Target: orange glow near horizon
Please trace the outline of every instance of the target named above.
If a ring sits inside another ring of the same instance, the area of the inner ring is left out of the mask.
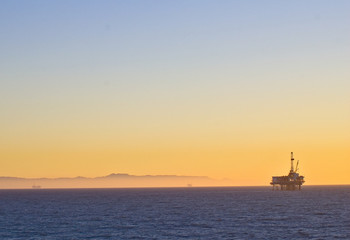
[[[306,176],[306,184],[347,184],[350,180],[347,173],[350,170],[347,161],[350,152],[344,140],[343,144],[333,143],[331,139],[321,139],[319,135],[315,141],[300,138],[299,134],[294,135],[290,133],[279,137],[278,141],[269,139],[267,131],[264,135],[262,132],[236,136],[223,133],[217,134],[196,136],[182,133],[174,133],[169,136],[135,136],[128,139],[108,138],[82,136],[76,139],[67,137],[46,139],[38,136],[36,140],[18,142],[3,142],[1,146],[1,159],[7,159],[3,165],[1,175],[23,177],[71,177],[80,176],[91,177],[102,176],[112,173],[127,173],[135,175],[178,175],[207,176],[217,179],[227,178],[232,180],[233,185],[268,185],[271,175],[285,175],[289,170],[289,157],[290,151],[294,151],[296,160],[300,160],[300,173]]]

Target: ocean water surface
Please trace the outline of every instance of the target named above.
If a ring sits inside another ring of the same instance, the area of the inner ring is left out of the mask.
[[[273,191],[267,187],[180,188],[126,189],[60,189],[0,190],[0,239],[350,239],[350,186],[307,186],[301,191],[290,192],[286,191]]]

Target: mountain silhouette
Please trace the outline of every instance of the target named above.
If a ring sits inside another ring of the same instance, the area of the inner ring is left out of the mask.
[[[65,177],[59,178],[31,178],[9,177],[0,177],[0,189],[17,189],[37,187],[46,188],[120,188],[165,187],[175,187],[198,186],[225,186],[230,185],[230,180],[217,180],[204,176],[189,176],[167,175],[131,175],[124,173],[111,173],[109,175],[91,178],[79,176],[70,178]]]

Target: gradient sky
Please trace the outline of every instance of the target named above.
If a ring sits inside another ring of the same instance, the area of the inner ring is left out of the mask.
[[[308,184],[350,184],[350,1],[203,1],[76,1],[0,1],[0,176],[37,177],[72,177],[78,175],[92,177],[118,172],[140,175],[149,174],[203,175],[215,178],[230,178],[238,185],[267,185],[272,175],[286,174],[289,170],[290,151],[294,151],[296,159],[300,159],[300,168]]]

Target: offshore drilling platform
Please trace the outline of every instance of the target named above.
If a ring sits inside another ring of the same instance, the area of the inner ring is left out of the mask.
[[[272,178],[272,182],[270,183],[273,187],[273,190],[287,190],[292,191],[297,190],[301,190],[301,185],[305,182],[304,180],[304,176],[300,176],[298,172],[297,174],[298,169],[299,161],[297,163],[295,168],[294,170],[294,166],[293,161],[294,161],[293,152],[291,152],[291,168],[289,174],[286,176],[273,176]]]

